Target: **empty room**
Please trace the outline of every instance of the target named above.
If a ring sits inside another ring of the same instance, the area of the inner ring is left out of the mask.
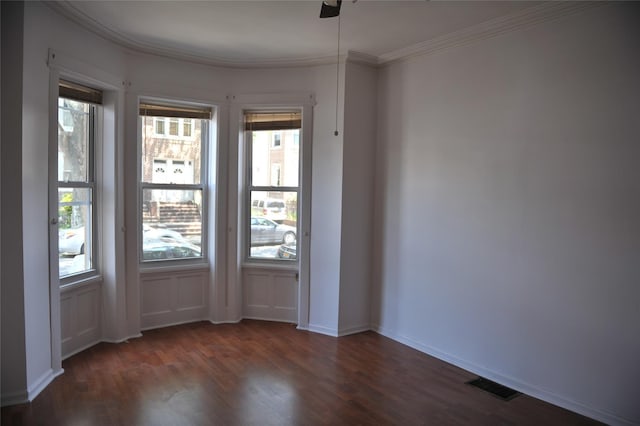
[[[550,1],[33,1],[1,1],[1,144],[0,156],[1,400],[3,425],[246,425],[369,424],[534,425],[640,424],[640,24],[640,2]]]

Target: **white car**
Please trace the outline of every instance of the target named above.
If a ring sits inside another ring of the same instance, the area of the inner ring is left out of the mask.
[[[84,254],[85,242],[85,227],[77,227],[79,228],[59,229],[59,253],[64,254],[73,255]]]

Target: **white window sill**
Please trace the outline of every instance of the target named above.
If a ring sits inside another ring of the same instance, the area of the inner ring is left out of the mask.
[[[76,281],[70,282],[60,286],[60,293],[62,294],[95,284],[102,284],[103,279],[101,275],[95,275],[89,277],[83,278]]]
[[[240,265],[244,269],[255,269],[274,270],[278,270],[296,272],[298,271],[298,261],[267,261],[251,260],[247,260]]]
[[[172,261],[150,262],[152,264],[140,264],[140,275],[164,273],[168,273],[188,271],[210,271],[210,264],[205,262],[193,263],[173,263]]]

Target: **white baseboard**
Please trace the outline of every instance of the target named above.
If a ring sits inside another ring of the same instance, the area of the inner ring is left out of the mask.
[[[53,380],[65,371],[62,369],[55,371],[51,369],[46,372],[32,384],[28,388],[27,392],[29,401],[33,401]]]
[[[338,334],[339,336],[343,336],[360,333],[371,330],[371,328],[370,324],[365,324],[367,325],[363,325],[347,327],[339,329]]]
[[[21,404],[29,402],[28,398],[28,394],[26,390],[22,391],[19,391],[3,393],[0,398],[0,406],[4,407],[9,406]]]
[[[219,321],[209,320],[210,323],[214,325],[229,324],[237,324],[241,322],[243,318],[238,318],[240,319],[233,320],[229,320]]]
[[[243,316],[243,318],[241,319],[254,320],[267,321],[274,322],[278,322],[292,324],[296,324],[296,321],[294,320],[277,319],[264,317],[256,316]]]
[[[393,331],[373,324],[371,329],[384,336],[417,350],[480,376],[514,389],[525,394],[571,411],[611,425],[629,426],[637,423],[601,409],[594,408],[587,405],[559,395],[555,393],[521,381],[460,358],[438,349],[421,343],[404,336],[397,334]]]
[[[202,318],[190,319],[174,322],[164,324],[160,324],[152,325],[142,328],[141,327],[141,331],[146,331],[163,328],[179,325],[187,324],[191,323],[204,321],[208,321],[209,319],[205,317]]]
[[[113,344],[117,344],[127,342],[128,340],[142,337],[142,333],[138,333],[119,339],[102,339],[101,342]]]
[[[322,326],[312,324],[308,324],[308,331],[309,331],[330,336],[334,337],[338,337],[338,331],[334,329]]]
[[[63,361],[95,345],[102,342],[102,340],[97,340],[95,341],[87,344],[79,348],[74,350],[67,354],[62,354],[62,358],[61,358]]]

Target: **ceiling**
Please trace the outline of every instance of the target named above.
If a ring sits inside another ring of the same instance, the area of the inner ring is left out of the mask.
[[[297,65],[328,62],[336,57],[338,18],[319,19],[321,0],[274,1],[270,0],[246,1],[95,1],[56,1],[50,4],[54,9],[102,36],[134,50],[225,66],[256,66]],[[416,1],[344,0],[340,18],[341,31],[340,50],[343,55],[348,51],[355,51],[374,62],[417,44],[425,42],[519,12],[540,3],[523,1]]]

